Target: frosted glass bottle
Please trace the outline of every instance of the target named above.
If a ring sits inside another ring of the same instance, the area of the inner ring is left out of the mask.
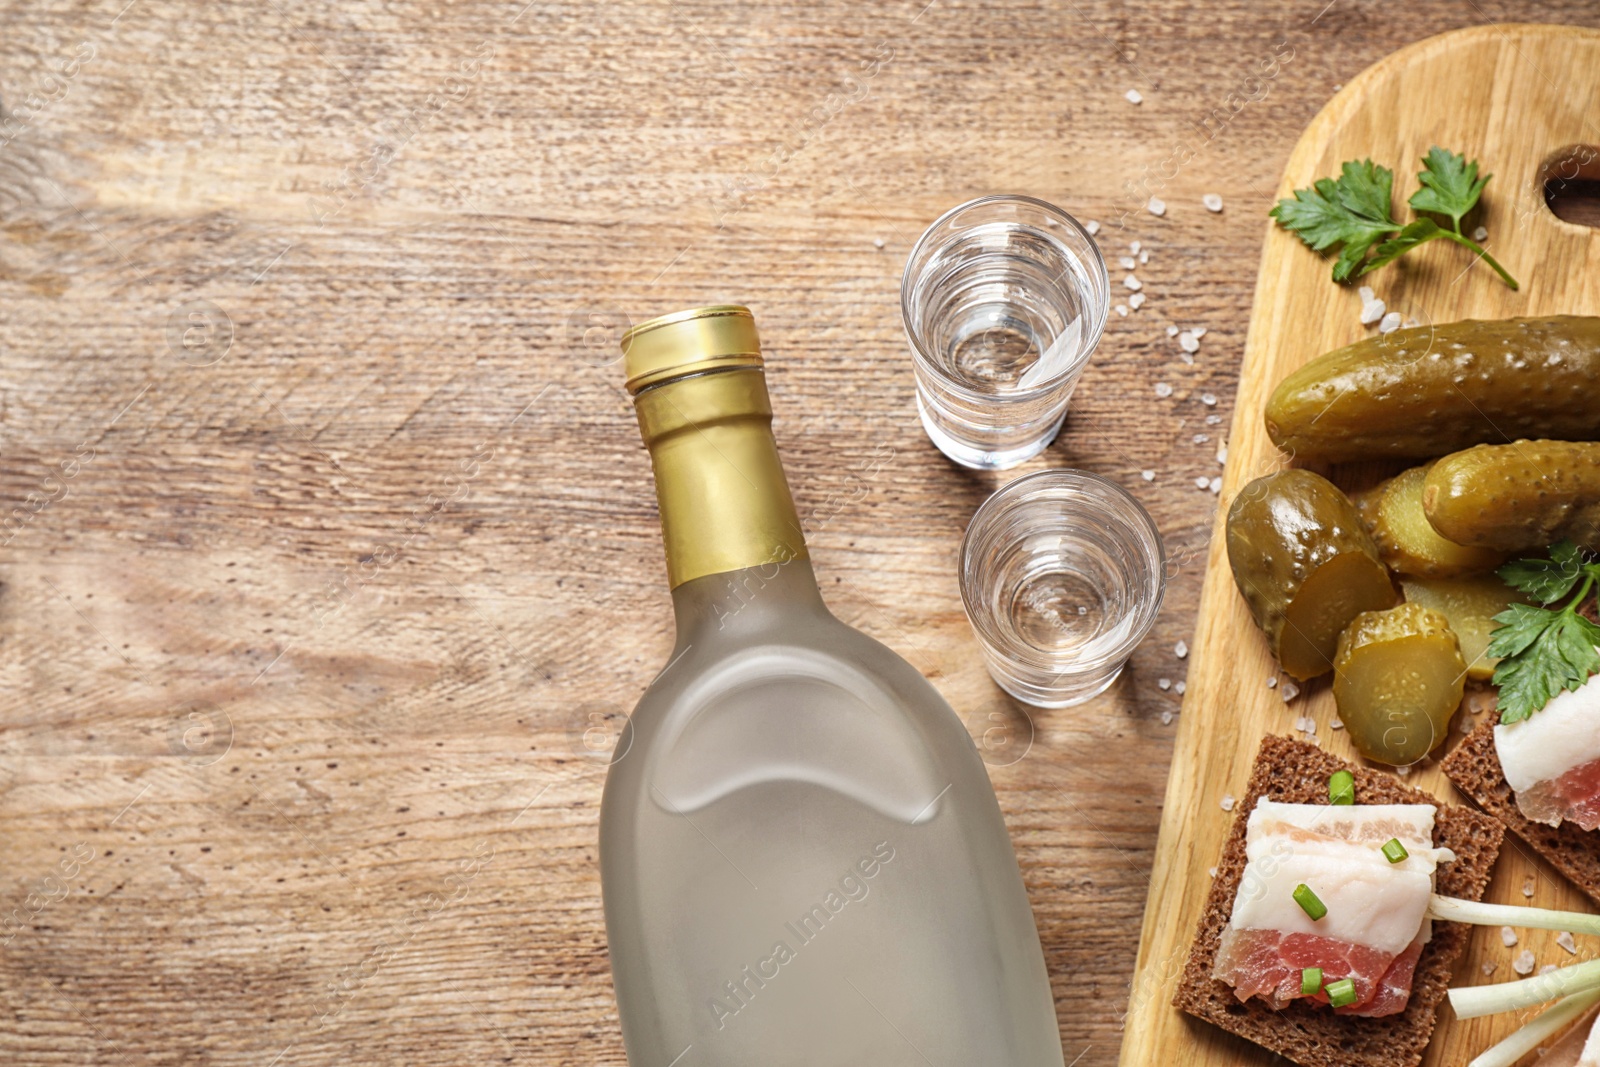
[[[624,339],[630,387],[654,465],[677,624],[677,647],[638,705],[610,769],[601,812],[601,865],[607,932],[624,1039],[631,1067],[1060,1067],[1063,1061],[1051,990],[1029,904],[986,769],[958,717],[919,673],[888,649],[832,617],[821,600],[770,431],[770,414],[753,320],[744,308],[723,305],[643,323]]]

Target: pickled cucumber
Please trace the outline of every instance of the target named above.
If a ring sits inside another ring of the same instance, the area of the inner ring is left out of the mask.
[[[1491,570],[1504,562],[1504,555],[1492,550],[1459,545],[1440,535],[1424,515],[1423,488],[1428,467],[1417,467],[1408,470],[1382,484],[1375,495],[1369,494],[1360,501],[1358,509],[1379,550],[1380,558],[1392,570],[1400,574],[1425,577],[1447,577]]]
[[[1526,435],[1571,440],[1600,440],[1600,319],[1583,315],[1489,321],[1474,320],[1400,330],[1367,339],[1323,355],[1286,377],[1272,394],[1264,414],[1269,435],[1278,446],[1301,461],[1340,461],[1387,457],[1433,457],[1477,444]]]
[[[1286,470],[1259,478],[1245,486],[1231,505],[1226,526],[1226,545],[1234,580],[1285,672],[1300,680],[1331,670],[1340,632],[1360,613],[1392,606],[1398,599],[1375,546],[1348,498],[1325,478],[1306,470]]]
[[[1540,552],[1559,540],[1570,539],[1582,547],[1600,548],[1600,443],[1551,440],[1524,440],[1506,445],[1481,445],[1443,458],[1430,469],[1424,484],[1422,502],[1427,519],[1441,535],[1461,544],[1509,552]],[[1590,401],[1600,411],[1600,397]]]
[[[1388,610],[1362,613],[1350,624],[1338,641],[1333,688],[1338,714],[1356,749],[1366,758],[1394,766],[1407,766],[1421,759],[1447,736],[1449,721],[1462,700],[1466,669],[1457,638],[1443,615],[1415,603],[1405,603]]]
[[[1528,603],[1526,599],[1495,575],[1456,578],[1406,578],[1401,583],[1405,600],[1435,611],[1444,616],[1459,642],[1461,655],[1467,666],[1467,674],[1470,679],[1486,681],[1491,678],[1499,658],[1487,656],[1486,651],[1492,631],[1499,625],[1492,618],[1513,603]]]

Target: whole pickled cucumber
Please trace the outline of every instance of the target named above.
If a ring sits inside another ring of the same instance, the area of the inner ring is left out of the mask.
[[[1600,548],[1600,443],[1551,440],[1524,440],[1505,445],[1481,445],[1444,457],[1430,468],[1423,485],[1423,511],[1428,520],[1441,535],[1456,543],[1507,552],[1540,552],[1558,540],[1570,539],[1582,547]],[[1600,397],[1593,402],[1600,410]]]
[[[1403,575],[1426,577],[1448,577],[1491,570],[1506,561],[1503,554],[1482,548],[1459,545],[1442,536],[1426,517],[1423,503],[1424,485],[1428,467],[1411,468],[1381,484],[1375,492],[1358,501],[1358,511],[1378,548],[1380,559],[1392,570]]]
[[[1390,607],[1398,599],[1375,545],[1348,498],[1322,476],[1296,468],[1258,478],[1242,489],[1230,507],[1226,527],[1226,546],[1235,582],[1286,673],[1303,680],[1331,670],[1340,632],[1360,613]]]
[[[1587,315],[1484,321],[1472,320],[1392,331],[1327,353],[1284,378],[1266,406],[1265,422],[1273,442],[1299,460],[1333,462],[1384,457],[1430,457],[1484,443],[1522,436],[1577,440],[1600,440],[1600,318]]]
[[[1462,700],[1466,669],[1457,638],[1444,615],[1415,603],[1405,603],[1388,610],[1363,613],[1339,637],[1333,689],[1339,717],[1356,749],[1366,758],[1400,767],[1415,763],[1447,736],[1449,721]]]

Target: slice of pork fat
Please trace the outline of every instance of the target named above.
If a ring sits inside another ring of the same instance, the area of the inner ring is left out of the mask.
[[[1512,789],[1520,812],[1531,821],[1557,826],[1569,818],[1586,830],[1600,829],[1600,675],[1593,676],[1577,689],[1558,693],[1546,706],[1520,722],[1495,726],[1495,745],[1505,779]]]

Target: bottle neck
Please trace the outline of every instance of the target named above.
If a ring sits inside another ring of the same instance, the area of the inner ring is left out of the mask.
[[[743,368],[691,375],[645,389],[634,398],[641,432],[652,458],[670,582],[674,590],[697,579],[739,571],[786,571],[790,562],[808,560],[804,538],[771,432],[771,408],[761,369]]]
[[[782,563],[771,563],[733,571],[706,575],[684,583],[672,589],[678,648],[720,635],[736,638],[791,624],[798,613],[822,616],[828,615],[808,559],[798,558]]]

